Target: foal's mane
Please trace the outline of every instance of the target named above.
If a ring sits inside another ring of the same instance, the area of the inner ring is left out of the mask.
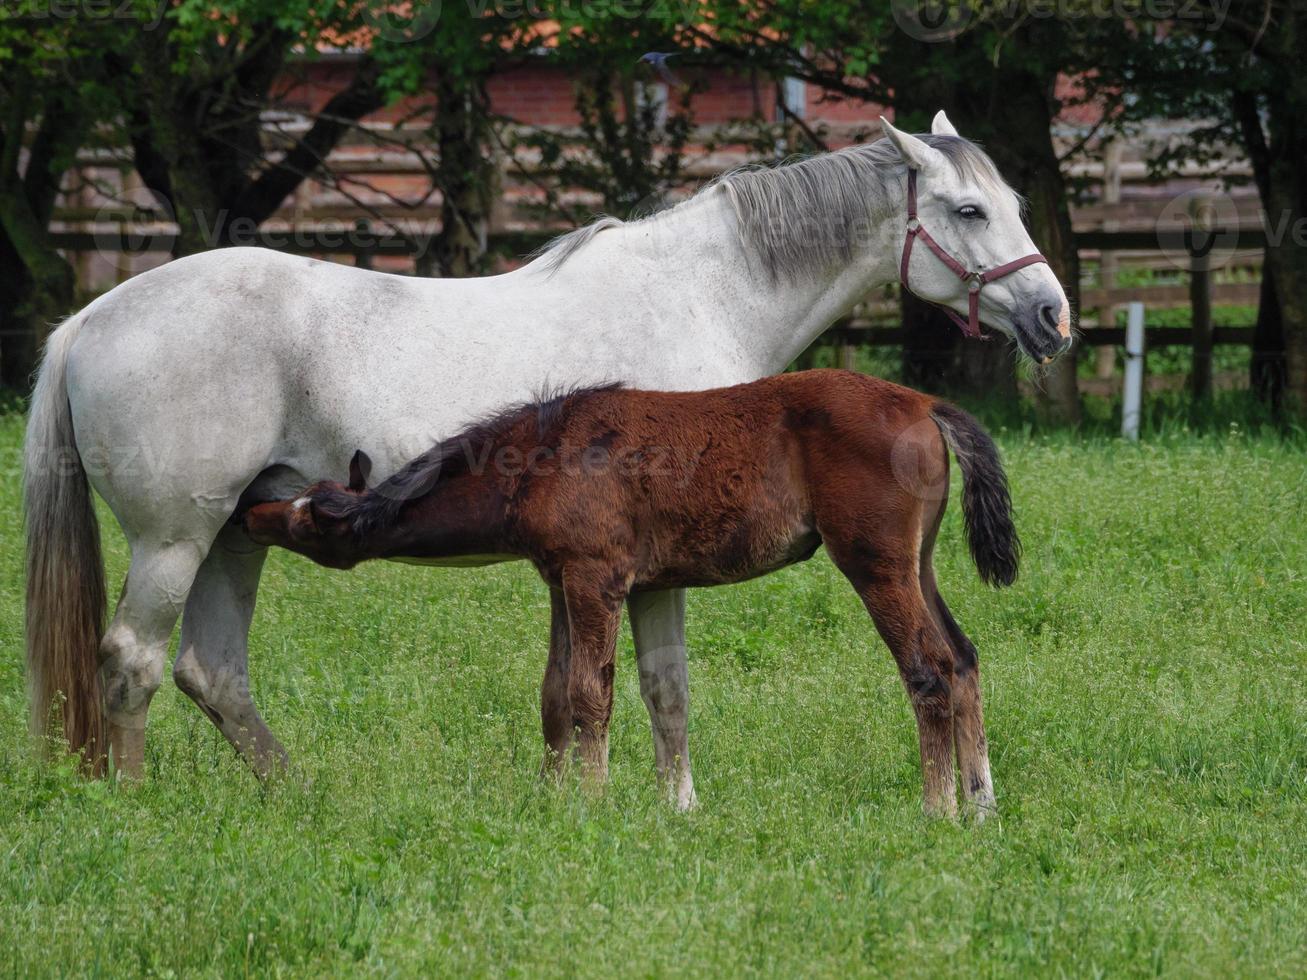
[[[485,416],[411,460],[387,479],[361,495],[332,487],[314,495],[314,505],[327,517],[351,520],[354,532],[362,535],[394,523],[403,505],[429,493],[444,479],[470,471],[474,465],[488,463],[491,448],[534,415],[536,436],[542,445],[555,437],[565,411],[597,395],[619,389],[622,385],[614,382],[597,385],[545,385],[532,400],[516,404]]]
[[[868,225],[883,208],[891,188],[905,181],[906,168],[898,151],[887,138],[814,156],[792,159],[775,166],[757,165],[744,167],[719,176],[687,200],[665,211],[629,223],[613,216],[602,216],[591,224],[554,239],[538,253],[545,271],[551,275],[599,234],[613,228],[659,221],[666,213],[690,205],[714,193],[725,194],[735,216],[740,243],[749,254],[758,258],[771,281],[795,281],[852,259],[855,244],[865,238]],[[988,155],[975,143],[959,136],[922,134],[918,138],[943,154],[963,179],[970,179],[994,194],[1012,193]]]

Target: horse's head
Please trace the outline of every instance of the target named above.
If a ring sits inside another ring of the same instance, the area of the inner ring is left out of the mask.
[[[365,557],[354,532],[350,505],[366,493],[367,457],[359,451],[351,462],[349,484],[324,480],[309,487],[293,499],[256,504],[242,515],[243,528],[255,543],[282,547],[304,555],[319,564],[335,568],[349,569]]]
[[[1022,350],[1039,363],[1048,363],[1071,345],[1069,304],[1061,285],[1047,263],[1037,262],[1005,273],[1001,267],[1038,253],[1023,223],[1020,198],[1002,179],[990,158],[974,144],[961,138],[941,110],[934,119],[931,135],[918,137],[899,131],[883,120],[884,131],[910,169],[916,171],[916,214],[921,228],[965,272],[998,274],[979,289],[978,319],[1015,339]],[[962,273],[937,254],[922,235],[913,249],[904,280],[914,294],[968,317],[972,290],[981,284],[962,279]]]

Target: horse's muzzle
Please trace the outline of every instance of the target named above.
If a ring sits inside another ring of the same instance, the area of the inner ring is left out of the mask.
[[[1024,313],[1013,318],[1014,326],[1019,344],[1028,355],[1040,364],[1047,365],[1070,349],[1073,342],[1069,324],[1069,318],[1064,298],[1051,292],[1039,297]]]

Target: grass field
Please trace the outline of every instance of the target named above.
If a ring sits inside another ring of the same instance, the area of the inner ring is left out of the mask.
[[[153,702],[145,784],[119,789],[34,763],[27,747],[21,663],[21,527],[16,466],[5,465],[0,504],[0,975],[138,976],[511,973],[571,976],[691,974],[1302,975],[1307,969],[1307,462],[1302,447],[1233,432],[1203,437],[1178,433],[1138,446],[1001,432],[1027,555],[1020,583],[1002,593],[983,589],[966,557],[954,501],[937,560],[944,594],[980,649],[1000,818],[979,828],[924,821],[912,718],[889,657],[854,596],[824,556],[763,581],[691,594],[692,745],[701,808],[681,817],[660,803],[628,636],[620,649],[610,791],[600,799],[539,783],[538,690],[546,643],[547,595],[525,565],[462,573],[383,565],[334,574],[282,553],[270,559],[253,634],[253,686],[264,711],[300,765],[303,778],[260,789],[211,726],[168,682]],[[111,583],[120,583],[126,559],[117,527],[105,522]],[[22,420],[0,417],[0,452],[15,461]]]

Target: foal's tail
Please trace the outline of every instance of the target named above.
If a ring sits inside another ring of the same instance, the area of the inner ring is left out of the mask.
[[[66,383],[66,359],[84,319],[76,316],[51,333],[31,401],[24,455],[24,508],[26,519],[26,649],[32,732],[43,738],[57,709],[62,718],[63,738],[73,752],[81,752],[90,769],[98,772],[107,748],[103,705],[98,680],[98,651],[104,628],[106,594],[98,525],[86,472],[76,446]]]
[[[936,402],[930,414],[957,460],[963,473],[964,486],[962,503],[968,543],[982,580],[994,586],[1011,585],[1017,578],[1020,544],[1013,522],[1008,483],[995,443],[976,419],[966,412],[946,402]]]

